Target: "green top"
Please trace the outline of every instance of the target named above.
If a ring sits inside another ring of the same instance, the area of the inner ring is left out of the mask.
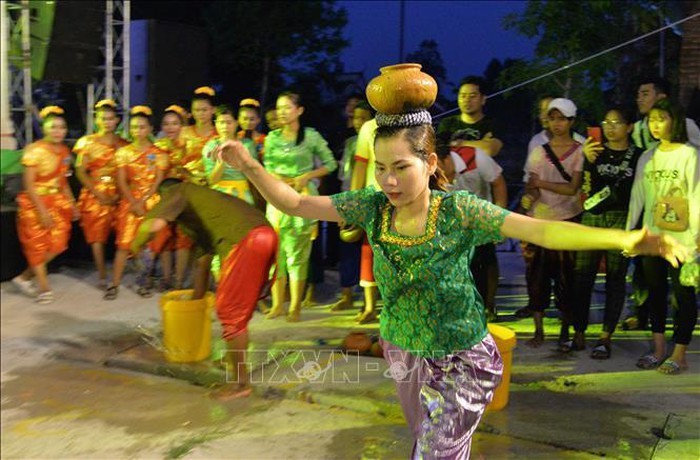
[[[404,236],[391,229],[393,207],[383,193],[366,188],[331,196],[333,203],[345,223],[358,225],[365,230],[374,253],[374,273],[384,304],[380,324],[380,332],[384,339],[418,356],[437,357],[468,349],[483,340],[487,333],[483,302],[474,283],[470,268],[474,246],[502,240],[500,228],[509,212],[466,191],[444,192],[432,191],[425,234],[417,237]]]
[[[265,152],[264,161],[265,169],[277,175],[287,177],[296,177],[317,168],[313,160],[317,157],[330,173],[338,167],[332,152],[326,141],[315,129],[307,127],[304,130],[304,140],[298,146],[294,141],[288,142],[282,137],[281,129],[274,130],[265,137],[264,152]]]
[[[304,140],[297,146],[295,141],[288,142],[282,137],[281,129],[273,130],[265,137],[264,150],[264,166],[266,170],[278,176],[286,178],[294,178],[317,168],[315,160],[317,160],[331,172],[337,168],[337,163],[325,139],[314,128],[306,127],[304,131]],[[316,220],[286,215],[268,203],[266,216],[275,229],[288,228],[307,229],[314,225]],[[309,181],[307,187],[301,193],[311,195],[318,195],[318,190],[314,181]]]
[[[209,156],[210,152],[217,148],[222,142],[218,137],[207,142],[203,148],[202,153],[204,168],[206,174],[209,175],[216,165],[216,161]],[[246,176],[239,171],[225,164],[223,168],[222,174],[219,180],[223,181],[246,180]],[[247,149],[251,156],[257,160],[259,160],[255,144],[251,139],[239,139]]]

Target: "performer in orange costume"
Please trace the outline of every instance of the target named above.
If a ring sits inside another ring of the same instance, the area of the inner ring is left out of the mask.
[[[136,106],[130,110],[130,134],[134,142],[116,151],[117,177],[117,183],[122,197],[117,210],[116,241],[117,250],[115,258],[112,284],[107,289],[104,296],[105,300],[116,300],[121,279],[129,252],[129,248],[135,236],[138,227],[146,212],[152,208],[159,200],[157,193],[158,186],[163,179],[168,168],[168,159],[167,154],[154,146],[149,137],[152,131],[151,117],[152,113],[151,108],[144,106]]]
[[[185,143],[186,154],[182,162],[183,167],[186,169],[190,176],[186,181],[200,185],[207,185],[202,158],[202,151],[204,146],[208,141],[217,138],[217,133],[213,123],[214,110],[215,106],[214,102],[215,92],[213,88],[207,87],[200,87],[195,90],[192,100],[191,107],[191,112],[196,124],[192,126],[187,126],[183,128],[180,136]]]
[[[151,243],[154,252],[160,255],[160,259],[163,275],[159,289],[162,292],[171,288],[182,289],[185,273],[189,259],[190,251],[193,244],[192,240],[185,235],[177,225],[172,224],[164,228]],[[165,136],[155,142],[155,146],[169,155],[169,169],[165,177],[187,181],[190,176],[188,172],[183,166],[183,160],[186,154],[185,143],[180,135],[184,124],[187,119],[187,113],[185,109],[177,105],[170,105],[165,109],[161,124],[161,129]],[[173,251],[176,251],[175,266],[175,279],[173,284],[172,275],[172,267]]]
[[[24,191],[18,195],[17,200],[19,207],[17,218],[18,236],[28,263],[29,268],[13,279],[13,284],[26,294],[33,296],[36,292],[31,281],[36,276],[39,291],[35,302],[42,304],[52,303],[54,297],[48,282],[47,265],[54,257],[67,249],[71,226],[71,219],[80,217],[66,177],[70,175],[71,154],[69,149],[63,142],[67,133],[67,128],[63,109],[57,106],[49,106],[40,111],[44,138],[25,147],[22,162],[24,166]]]
[[[84,136],[78,140],[73,150],[77,155],[76,164],[76,175],[82,185],[78,201],[81,218],[81,224],[86,241],[91,247],[99,277],[98,288],[103,289],[107,288],[104,246],[115,223],[119,193],[116,182],[116,174],[115,151],[129,144],[115,133],[119,122],[116,103],[110,99],[104,99],[95,104],[97,133]]]

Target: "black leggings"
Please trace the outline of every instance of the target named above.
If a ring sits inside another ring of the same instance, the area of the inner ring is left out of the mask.
[[[648,301],[652,332],[657,333],[664,333],[665,329],[668,304],[668,294],[669,288],[667,280],[667,274],[671,279],[671,288],[677,303],[677,309],[675,313],[673,340],[675,344],[686,345],[690,343],[692,335],[698,315],[696,294],[693,288],[681,285],[679,279],[680,269],[673,268],[667,261],[658,257],[643,257],[642,262],[644,277],[649,289]]]

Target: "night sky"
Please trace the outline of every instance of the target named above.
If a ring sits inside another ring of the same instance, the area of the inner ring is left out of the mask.
[[[526,1],[405,1],[404,55],[416,51],[421,41],[431,38],[437,42],[448,73],[448,80],[455,84],[463,77],[470,74],[482,74],[491,59],[520,58],[530,59],[533,55],[535,42],[510,31],[504,30],[501,24],[504,16],[509,13],[523,12]],[[348,24],[345,29],[345,36],[351,43],[342,56],[347,71],[364,71],[367,78],[378,74],[379,67],[396,63],[399,59],[399,45],[400,1],[341,1],[337,3],[348,10]]]

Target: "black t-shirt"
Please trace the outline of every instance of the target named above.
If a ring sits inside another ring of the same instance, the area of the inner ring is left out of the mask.
[[[438,126],[437,133],[437,137],[440,142],[449,144],[451,141],[460,140],[481,140],[488,132],[492,133],[493,137],[498,138],[493,121],[489,117],[485,116],[476,123],[466,123],[461,120],[461,114],[444,119]]]
[[[260,226],[270,226],[263,213],[244,201],[206,187],[183,182],[163,189],[161,196],[161,200],[152,210],[147,213],[145,218],[162,218],[169,222],[176,222],[181,229],[207,254],[218,254],[222,259],[226,257],[233,246],[239,242],[254,228]]]
[[[588,211],[594,214],[599,214],[605,211],[613,210],[628,211],[630,194],[635,174],[635,168],[643,150],[630,143],[630,150],[618,151],[605,147],[593,164],[584,159],[582,191],[589,197],[608,186],[612,193],[608,198]]]

